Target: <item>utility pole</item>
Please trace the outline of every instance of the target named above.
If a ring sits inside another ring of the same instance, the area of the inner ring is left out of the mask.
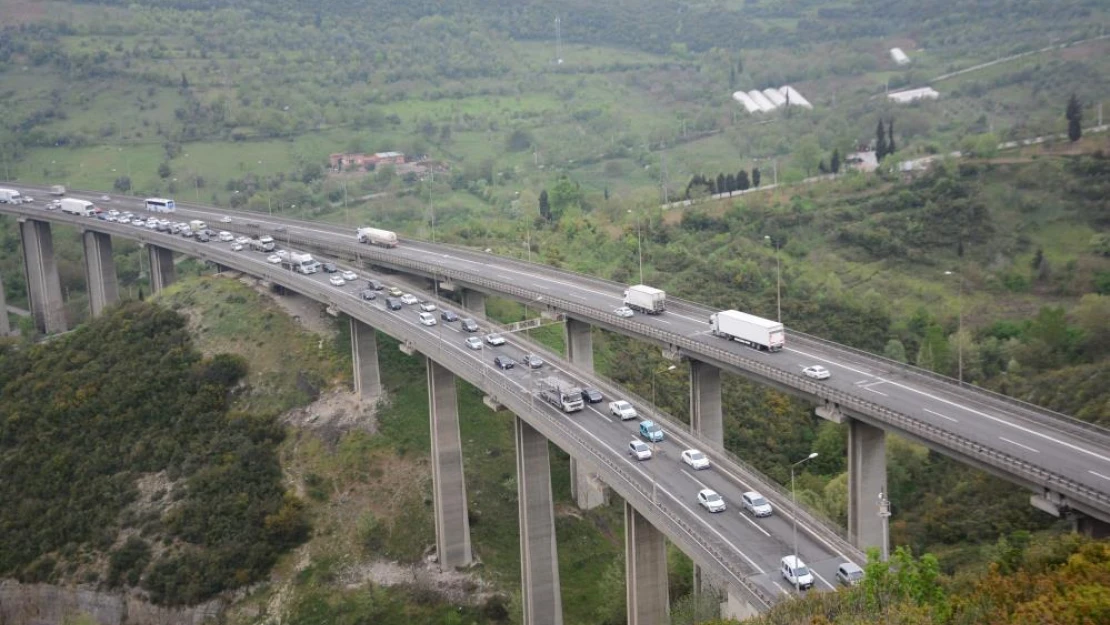
[[[561,18],[557,16],[555,19],[556,39],[556,64],[559,65],[563,63],[561,48]]]
[[[665,157],[665,148],[659,153],[661,154],[662,184],[664,199],[664,205],[670,204],[669,203],[668,178]]]

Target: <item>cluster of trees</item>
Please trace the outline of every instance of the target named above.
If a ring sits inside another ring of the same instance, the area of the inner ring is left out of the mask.
[[[728,173],[720,173],[714,178],[705,176],[701,174],[695,174],[687,184],[684,194],[685,199],[697,198],[707,195],[713,195],[738,191],[745,191],[751,188],[758,188],[761,182],[761,171],[757,168],[753,168],[750,175],[746,170],[740,170],[736,174]]]
[[[890,117],[884,131],[883,119],[879,119],[876,130],[876,140],[875,147],[876,159],[881,162],[883,158],[895,152],[897,148],[894,136],[894,119]]]
[[[222,591],[264,579],[279,554],[305,540],[309,527],[301,502],[285,491],[276,451],[284,433],[272,417],[229,412],[229,394],[248,371],[240,357],[219,354],[206,359],[192,346],[183,316],[147,303],[129,301],[48,346],[29,350],[10,342],[0,343],[0,471],[0,500],[11,503],[0,508],[0,576],[31,582],[79,581],[144,587],[155,602],[169,605],[197,603]],[[136,484],[141,477],[164,485],[141,493]],[[108,571],[88,566],[99,554],[108,555]],[[125,531],[132,537],[114,548]]]

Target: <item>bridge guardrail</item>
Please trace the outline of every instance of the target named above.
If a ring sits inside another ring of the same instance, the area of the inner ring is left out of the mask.
[[[692,555],[702,553],[702,564],[749,596],[757,606],[766,609],[778,600],[747,578],[759,572],[743,562],[744,556],[714,532],[696,528],[685,518],[694,513],[670,494],[657,488],[654,480],[641,471],[630,471],[614,459],[624,455],[601,450],[560,416],[553,416],[545,403],[536,399],[535,394],[499,375],[491,375],[491,368],[481,361],[444,348],[439,336],[417,331],[400,321],[391,313],[368,306],[350,296],[337,297],[338,293],[322,284],[293,272],[254,262],[245,271],[309,296],[406,342],[426,356],[439,362],[524,418],[546,437],[565,449],[574,450],[598,468],[608,484],[658,528]],[[80,228],[95,225],[93,229],[121,235],[148,244],[175,250],[232,267],[241,265],[243,256],[218,247],[111,223],[98,221],[92,224],[85,218],[52,213],[52,221],[68,222]],[[39,217],[34,212],[17,211],[31,218]],[[690,514],[680,512],[685,507]]]
[[[613,316],[607,323],[653,339],[661,343],[683,348],[689,353],[712,358],[720,362],[739,367],[766,378],[804,391],[822,399],[851,409],[894,427],[916,434],[924,439],[977,455],[990,465],[1061,493],[1072,496],[1099,509],[1110,509],[1110,496],[1067,478],[1035,467],[1013,456],[945,431],[905,414],[898,413],[874,403],[799,377],[711,345],[694,341],[686,337],[654,328],[635,321]],[[429,275],[455,279],[496,292],[500,292],[527,299],[535,299],[541,296],[546,304],[588,319],[597,317],[597,310],[575,302],[513,285],[504,284],[469,271],[438,266],[418,260],[392,257],[385,250],[365,250],[360,256],[377,259],[388,265],[404,267]],[[346,250],[335,246],[331,242],[315,239],[310,243],[346,255]]]

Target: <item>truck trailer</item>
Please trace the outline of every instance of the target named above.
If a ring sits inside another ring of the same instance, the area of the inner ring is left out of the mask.
[[[366,227],[357,229],[357,242],[391,248],[396,247],[398,243],[398,238],[395,232],[373,228]]]
[[[94,204],[90,201],[72,198],[64,198],[60,200],[60,207],[62,212],[82,216],[92,216],[96,214],[97,210]]]
[[[307,275],[317,273],[320,268],[320,263],[313,258],[309,253],[292,252],[290,253],[279,253],[282,259],[281,264],[286,268],[292,269],[293,271]]]
[[[0,203],[15,204],[21,204],[23,201],[20,192],[16,190],[7,188],[0,188]]]
[[[665,309],[665,304],[666,296],[664,291],[659,289],[644,285],[632,285],[624,292],[624,303],[628,308],[645,314],[654,315],[662,313]]]
[[[721,336],[747,344],[755,348],[774,352],[782,349],[784,345],[784,329],[781,323],[734,310],[726,310],[714,314],[710,316],[711,331],[714,336]]]
[[[52,185],[50,189],[49,194],[53,196],[61,196],[65,195],[66,191],[66,187],[63,185]]]
[[[556,378],[546,378],[541,382],[540,393],[541,398],[565,413],[570,413],[582,410],[584,406],[581,394],[581,389]]]

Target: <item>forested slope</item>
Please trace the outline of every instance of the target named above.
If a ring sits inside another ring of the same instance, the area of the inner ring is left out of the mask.
[[[279,554],[307,537],[308,526],[299,500],[284,491],[276,449],[284,434],[271,417],[229,411],[229,397],[248,368],[241,358],[222,354],[204,359],[193,345],[181,315],[147,303],[130,301],[65,336],[34,347],[11,342],[0,343],[0,502],[0,576],[29,581],[141,586],[157,604],[193,603],[265,577]]]

